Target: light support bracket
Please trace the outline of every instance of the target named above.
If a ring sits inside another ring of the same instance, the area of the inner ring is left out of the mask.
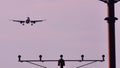
[[[27,62],[31,64],[33,64],[40,67],[47,68],[47,67],[34,63],[35,62],[58,62],[58,66],[60,66],[60,68],[63,68],[65,66],[65,62],[89,62],[89,63],[76,67],[78,68],[91,64],[97,62],[101,62],[105,61],[105,55],[102,55],[102,59],[100,60],[86,60],[84,59],[84,55],[81,55],[81,59],[79,60],[65,60],[63,59],[63,55],[60,55],[60,59],[58,60],[44,60],[42,59],[42,55],[39,55],[39,60],[21,60],[21,55],[18,55],[18,62]]]
[[[108,0],[98,0],[104,2],[105,3],[109,3]],[[114,3],[116,3],[120,1],[120,0],[114,0]]]

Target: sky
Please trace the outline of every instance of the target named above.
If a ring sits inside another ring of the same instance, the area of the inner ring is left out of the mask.
[[[84,54],[86,60],[93,59],[102,59],[101,55],[102,57],[103,53],[106,57],[105,58],[106,61],[101,63],[102,62],[98,62],[84,67],[85,68],[108,68],[108,26],[107,21],[104,20],[105,17],[107,17],[107,6],[105,3],[101,2],[98,0],[0,0],[0,9],[1,7],[0,16],[0,24],[1,22],[0,29],[0,52],[1,56],[0,58],[1,62],[0,63],[0,67],[5,68],[9,68],[7,67],[14,68],[39,68],[38,66],[32,65],[28,63],[22,63],[18,62],[18,57],[16,56],[21,55],[23,60],[24,59],[39,59],[38,55],[42,54],[43,58],[49,60],[53,59],[57,59],[58,60],[60,55],[63,54],[63,58],[66,60],[72,60],[81,59],[81,55]],[[116,56],[117,68],[119,68],[120,66],[118,63],[120,63],[120,56],[119,52],[120,44],[119,39],[120,41],[120,26],[120,20],[116,20]],[[25,27],[20,24],[16,22],[14,22],[10,21],[14,19],[17,20],[26,20],[26,17],[30,17],[32,21],[33,20],[46,19],[46,21],[39,23],[37,23],[32,26],[29,24],[25,24]],[[66,64],[65,68],[75,68],[81,65],[87,63],[85,62],[81,62],[83,63],[77,62],[66,62]],[[39,62],[38,64],[45,66],[48,68],[60,68],[57,66],[57,62],[48,63],[43,63]],[[119,19],[120,17],[119,10],[120,12],[120,3],[118,2],[115,6],[116,17]]]

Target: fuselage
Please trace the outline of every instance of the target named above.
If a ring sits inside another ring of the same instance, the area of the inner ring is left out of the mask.
[[[28,25],[30,23],[30,19],[31,18],[27,17],[26,22]]]

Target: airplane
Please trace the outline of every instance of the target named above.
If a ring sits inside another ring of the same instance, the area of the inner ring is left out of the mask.
[[[30,20],[30,17],[26,17],[28,18],[24,21],[22,20],[11,20],[14,22],[18,22],[24,26],[26,22],[26,24],[31,24],[31,26],[37,22],[42,22],[46,20]]]

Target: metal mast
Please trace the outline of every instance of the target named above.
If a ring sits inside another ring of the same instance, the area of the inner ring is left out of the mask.
[[[115,22],[117,19],[115,16],[115,10],[114,6],[115,8],[115,3],[117,3],[119,1],[120,1],[120,0],[100,0],[101,1],[105,2],[107,4],[108,8],[108,17],[105,18],[106,21],[107,19],[108,25],[108,37],[109,41],[108,39],[109,45],[108,44],[109,52],[108,50],[109,57],[109,68],[116,68],[116,58],[115,45]]]

